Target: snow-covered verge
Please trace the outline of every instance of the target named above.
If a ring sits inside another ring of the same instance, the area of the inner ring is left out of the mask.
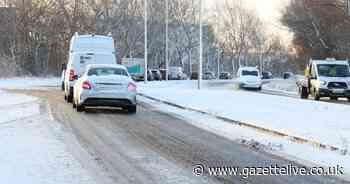
[[[284,133],[293,136],[300,137],[325,144],[334,146],[347,151],[347,155],[343,158],[338,152],[339,157],[348,161],[349,157],[350,126],[349,119],[350,106],[344,105],[312,101],[307,101],[293,98],[240,91],[227,88],[206,88],[208,82],[201,91],[197,90],[195,81],[172,81],[170,82],[151,82],[147,84],[139,83],[139,92],[158,99],[191,108],[201,110],[230,119],[247,123]],[[226,127],[223,126],[219,129],[227,131]],[[349,162],[346,162],[349,167]]]
[[[139,101],[150,104],[160,111],[171,113],[197,127],[234,141],[237,141],[248,146],[254,145],[254,148],[268,152],[300,163],[310,167],[321,166],[326,167],[335,167],[338,165],[344,167],[345,176],[340,176],[350,181],[350,153],[343,155],[338,152],[320,149],[306,144],[299,144],[287,139],[245,128],[219,120],[210,116],[199,113],[181,109],[160,103],[143,97],[139,97]]]
[[[69,152],[62,139],[63,132],[59,124],[50,118],[46,112],[42,112],[39,99],[22,95],[12,94],[0,90],[0,113],[2,114],[0,118],[0,143],[1,147],[0,152],[0,183],[9,183],[18,184],[22,183],[31,184],[92,184],[97,182],[95,180]]]
[[[17,77],[19,78],[0,78],[0,89],[46,89],[50,87],[58,87],[62,84],[60,84],[61,79],[53,77],[49,78],[34,78],[30,77],[22,78]]]

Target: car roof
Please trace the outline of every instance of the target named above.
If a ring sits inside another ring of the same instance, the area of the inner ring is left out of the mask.
[[[125,69],[126,71],[126,67],[122,65],[118,64],[91,64],[87,66],[88,69],[97,68],[103,68],[101,67],[110,68],[114,68]]]
[[[349,64],[347,60],[335,60],[327,59],[325,60],[312,60],[312,62],[318,65],[322,64],[326,64],[333,65],[331,64],[342,65],[347,65]]]
[[[242,67],[238,70],[243,71],[241,70],[253,71],[257,71],[259,70],[255,67]]]

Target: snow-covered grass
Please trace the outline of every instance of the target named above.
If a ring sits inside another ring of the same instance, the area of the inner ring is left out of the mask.
[[[196,84],[194,81],[175,82],[155,82],[145,85],[139,83],[140,92],[159,99],[171,102],[195,109],[199,109],[235,120],[251,123],[259,126],[281,131],[293,135],[303,137],[339,147],[343,146],[343,139],[350,140],[350,129],[349,118],[350,106],[320,102],[307,101],[285,97],[260,94],[242,91],[223,89],[204,89],[200,91],[195,88]]]
[[[193,125],[197,127],[234,141],[240,142],[243,140],[250,142],[257,142],[261,144],[259,147],[263,150],[303,164],[310,167],[320,166],[329,167],[333,167],[339,165],[344,167],[346,175],[342,176],[344,178],[348,180],[350,179],[350,154],[342,155],[338,152],[320,149],[309,145],[299,144],[287,139],[245,128],[219,120],[210,116],[199,113],[181,109],[153,101],[143,97],[139,97],[140,101],[151,104],[159,110],[174,114],[178,117],[182,118]]]
[[[219,89],[215,88],[205,88],[202,90],[197,90],[195,81],[174,81],[169,82],[152,82],[147,84],[139,83],[139,92],[159,99],[177,104],[194,109],[198,109],[235,120],[244,122],[285,133],[289,135],[296,136],[334,146],[343,149],[347,149],[346,141],[350,141],[350,129],[349,118],[350,106],[346,105],[326,103],[324,102],[308,101],[286,97],[269,95],[236,90],[228,88]],[[209,81],[203,86],[210,86]]]
[[[96,183],[95,181],[75,158],[68,151],[61,137],[63,133],[58,123],[53,121],[45,112],[41,112],[39,99],[22,95],[12,94],[0,91],[0,114],[2,114],[0,118],[0,143],[1,147],[0,152],[0,183],[11,183],[18,184],[22,183],[31,184],[85,184]]]
[[[3,78],[5,79],[0,78],[0,89],[34,89],[32,88],[39,89],[46,89],[49,87],[57,87],[61,85],[60,82],[60,78],[50,77],[52,78],[37,78],[31,77],[21,78],[17,77],[19,78]]]

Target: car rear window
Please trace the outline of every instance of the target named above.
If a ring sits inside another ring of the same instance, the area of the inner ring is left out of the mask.
[[[105,67],[103,68],[93,68],[89,70],[88,75],[89,76],[94,76],[92,75],[98,76],[102,76],[115,75],[128,76],[128,75],[127,71],[121,68],[109,68]]]
[[[242,76],[258,76],[258,74],[259,76],[258,71],[251,71],[243,70],[242,72]]]

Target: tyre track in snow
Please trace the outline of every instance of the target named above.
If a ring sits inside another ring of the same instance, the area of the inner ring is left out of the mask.
[[[262,177],[254,176],[244,179],[238,176],[222,177],[197,177],[192,174],[193,165],[200,163],[205,165],[216,166],[220,165],[245,167],[247,166],[264,167],[275,165],[285,166],[289,164],[301,166],[293,162],[284,159],[258,150],[254,150],[191,125],[183,120],[156,110],[150,104],[140,104],[138,114],[131,115],[119,110],[90,110],[86,113],[78,113],[69,105],[64,102],[62,93],[56,89],[49,91],[16,91],[18,92],[39,97],[48,101],[54,118],[62,123],[66,132],[73,135],[106,174],[115,183],[212,183],[242,183],[253,184],[267,183],[271,184],[290,183],[303,183],[314,184],[348,183],[339,179],[331,177],[301,176],[266,176]]]

